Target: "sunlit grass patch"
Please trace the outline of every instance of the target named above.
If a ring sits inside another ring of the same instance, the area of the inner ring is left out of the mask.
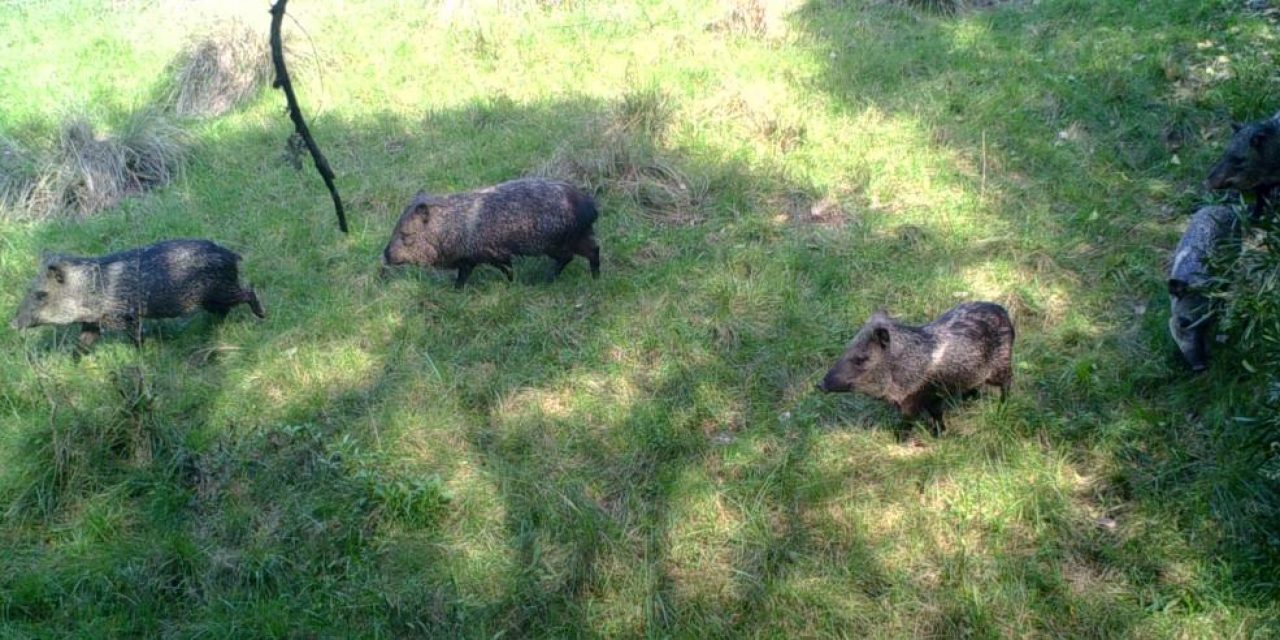
[[[1166,359],[1164,261],[1230,118],[1261,113],[1276,94],[1270,84],[1271,29],[1224,5],[1178,0],[1156,7],[1120,2],[968,3],[953,15],[860,0],[746,3],[453,2],[422,5],[291,3],[285,35],[323,62],[299,77],[301,96],[355,223],[349,238],[333,231],[329,199],[308,165],[296,173],[284,153],[290,127],[275,93],[186,127],[191,162],[166,188],[122,200],[89,218],[0,220],[0,311],[17,306],[42,248],[100,254],[172,236],[212,237],[237,250],[270,315],[155,322],[141,351],[113,333],[84,358],[70,354],[76,326],[0,334],[0,537],[13,562],[0,568],[0,626],[19,635],[362,635],[374,637],[841,637],[1161,637],[1265,634],[1278,615],[1268,595],[1263,432],[1233,417],[1254,390],[1225,370],[1190,379]],[[0,92],[15,98],[0,117],[0,190],[39,165],[39,135],[82,111],[98,140],[158,91],[163,68],[205,16],[178,19],[169,5],[82,3],[1,8]],[[444,271],[406,269],[379,280],[378,254],[412,193],[474,189],[530,172],[569,179],[597,196],[604,272],[594,281],[578,261],[549,284],[545,256],[517,259],[514,283],[485,267],[458,293]],[[876,308],[918,325],[971,298],[1003,303],[1016,321],[1015,384],[1005,405],[991,392],[953,403],[940,439],[865,395],[817,395],[812,386]],[[199,8],[264,26],[263,6]]]

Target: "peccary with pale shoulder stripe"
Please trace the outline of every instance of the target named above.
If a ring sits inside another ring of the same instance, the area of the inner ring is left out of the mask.
[[[145,318],[168,318],[188,315],[202,308],[222,318],[237,304],[247,304],[256,316],[265,318],[265,312],[253,288],[240,286],[238,270],[239,255],[208,240],[170,240],[101,257],[80,257],[64,255],[45,255],[41,267],[10,326],[15,329],[46,325],[81,324],[80,347],[87,350],[98,337],[102,328],[126,330],[137,344],[141,343],[141,320]]]
[[[944,429],[943,406],[947,397],[967,394],[985,385],[999,386],[1003,402],[1012,382],[1011,360],[1015,331],[1007,311],[1000,305],[988,302],[967,302],[952,308],[932,323],[918,327],[905,325],[880,310],[871,316],[818,386],[824,392],[857,391],[893,404],[906,419],[914,418],[922,409],[927,412],[936,435]]]
[[[403,212],[383,253],[383,267],[410,264],[457,270],[456,288],[462,288],[475,266],[487,263],[501,270],[508,280],[513,280],[512,262],[513,256],[546,254],[556,261],[550,278],[555,279],[576,254],[588,260],[593,277],[598,277],[600,266],[599,246],[594,236],[593,225],[599,215],[592,197],[566,182],[527,177],[474,191],[442,196],[432,196],[422,192],[417,194]]]

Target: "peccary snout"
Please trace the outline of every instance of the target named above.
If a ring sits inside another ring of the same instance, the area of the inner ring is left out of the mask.
[[[1280,177],[1280,123],[1274,118],[1240,125],[1233,123],[1233,135],[1220,159],[1211,169],[1205,181],[1209,188],[1215,190],[1229,189],[1250,190],[1277,181]]]
[[[943,401],[948,395],[968,393],[984,385],[999,386],[1004,399],[1012,380],[1011,357],[1014,338],[1014,328],[1006,310],[996,303],[972,302],[959,305],[928,325],[914,327],[901,323],[880,311],[870,318],[818,385],[818,389],[825,392],[857,391],[893,404],[905,418],[913,418],[922,410],[928,413],[936,434],[943,429]]]
[[[1256,221],[1269,213],[1276,196],[1274,191],[1280,184],[1280,113],[1270,118],[1242,125],[1232,124],[1233,134],[1218,162],[1212,167],[1205,181],[1205,186],[1212,190],[1225,190],[1232,189],[1254,196],[1254,202],[1251,209],[1251,217]]]

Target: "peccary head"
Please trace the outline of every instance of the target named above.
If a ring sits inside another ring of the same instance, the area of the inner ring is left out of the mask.
[[[893,335],[899,328],[884,311],[877,311],[860,330],[846,349],[818,386],[819,390],[826,392],[847,392],[856,390],[875,396],[887,381]]]
[[[92,269],[60,256],[47,255],[42,259],[40,271],[32,282],[27,294],[10,325],[14,329],[23,329],[46,324],[66,324],[84,321],[93,316],[92,297],[88,293],[92,286]]]
[[[1195,372],[1202,372],[1208,368],[1208,338],[1213,326],[1211,302],[1184,280],[1175,278],[1167,280],[1171,303],[1169,329],[1183,357]]]
[[[1222,157],[1212,168],[1206,181],[1208,188],[1216,190],[1232,189],[1246,191],[1273,184],[1280,180],[1280,123],[1273,118],[1244,125],[1232,124],[1234,133]]]
[[[382,262],[383,268],[406,264],[430,265],[434,262],[437,252],[430,240],[428,226],[431,213],[431,197],[424,192],[419,192],[405,209],[401,216],[383,253]]]

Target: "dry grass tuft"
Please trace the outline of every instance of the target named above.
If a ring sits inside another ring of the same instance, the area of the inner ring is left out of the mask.
[[[585,144],[565,144],[558,148],[549,159],[534,171],[535,175],[566,180],[585,187],[598,194],[607,191],[623,195],[630,199],[646,217],[665,224],[680,225],[696,224],[704,219],[703,207],[707,200],[709,187],[706,181],[689,175],[673,163],[662,157],[650,146],[635,141],[619,131],[611,129],[592,136]]]
[[[723,16],[707,25],[707,30],[738,36],[756,38],[771,38],[782,34],[784,30],[782,7],[777,6],[779,2],[768,0],[727,0]]]
[[[953,15],[964,9],[966,4],[965,0],[895,0],[900,4],[918,10],[943,15]]]
[[[185,163],[188,144],[187,134],[155,110],[146,110],[135,113],[115,137],[95,134],[93,126],[83,119],[72,119],[61,128],[57,142],[42,159],[7,141],[0,148],[4,170],[0,182],[0,203],[5,206],[8,214],[18,217],[43,218],[59,214],[89,215],[116,205],[126,196],[160,187],[175,179]],[[10,172],[9,166],[19,168]]]
[[[921,11],[942,15],[953,15],[968,10],[976,10],[989,9],[1014,2],[1016,0],[893,0],[897,3]]]
[[[666,224],[677,225],[696,224],[704,219],[704,205],[708,202],[709,185],[706,179],[690,175],[675,163],[663,156],[655,146],[655,141],[662,140],[673,110],[667,95],[658,89],[628,93],[613,112],[609,121],[588,125],[585,139],[562,144],[549,159],[533,171],[535,175],[566,180],[584,187],[597,194],[607,191],[623,195],[632,201],[647,218]]]
[[[192,42],[178,58],[176,85],[170,97],[175,113],[187,117],[215,117],[228,112],[252,97],[271,79],[273,73],[267,36],[238,20],[232,19],[218,23],[202,36]]]
[[[33,154],[17,142],[0,136],[0,209],[7,210],[24,207],[30,196],[34,181],[35,171]]]
[[[806,193],[794,191],[768,202],[769,207],[779,212],[780,220],[800,225],[812,225],[837,227],[857,222],[857,216],[852,213],[837,199],[829,195],[817,199]]]
[[[643,88],[627,92],[614,109],[613,116],[615,126],[628,133],[656,141],[664,140],[675,109],[674,104],[669,94],[659,87],[651,85]]]

